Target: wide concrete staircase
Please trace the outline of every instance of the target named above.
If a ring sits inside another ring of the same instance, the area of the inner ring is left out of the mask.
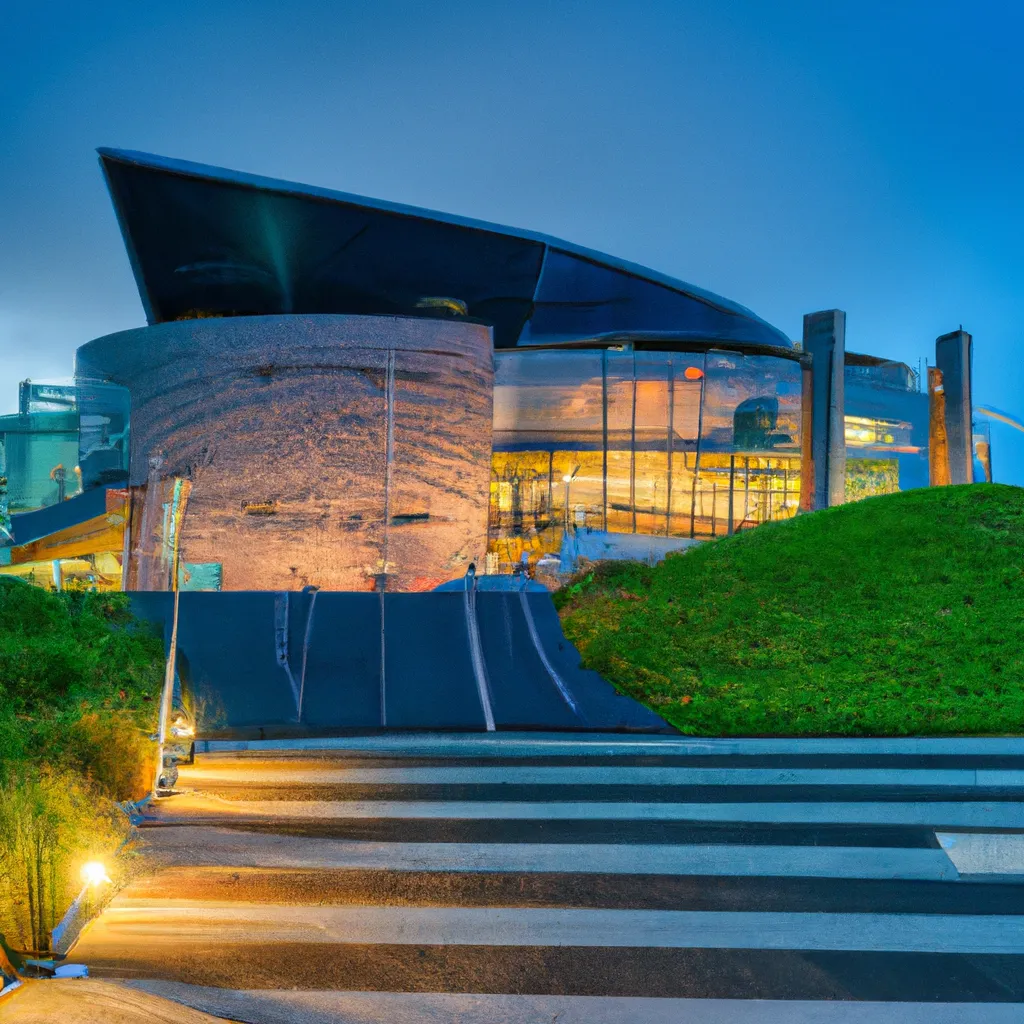
[[[1017,740],[788,741],[696,741],[676,737],[507,735],[380,736],[332,741],[333,747],[249,745],[198,753],[195,765],[181,771],[179,794],[159,802],[139,825],[148,868],[85,932],[71,955],[96,977],[115,979],[231,1020],[261,1022],[592,1022],[902,1021],[1024,1021],[1024,742]]]

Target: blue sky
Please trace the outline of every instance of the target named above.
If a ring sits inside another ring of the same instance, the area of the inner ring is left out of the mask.
[[[963,325],[975,337],[975,399],[1024,414],[1021,304],[1024,281],[1024,77],[1020,52],[1024,6],[1013,2],[774,2],[770,0],[564,3],[240,2],[35,1],[5,7],[0,34],[0,412],[14,408],[18,379],[66,376],[78,345],[100,334],[139,325],[144,317],[93,150],[102,145],[142,150],[360,193],[544,231],[663,271],[738,300],[797,338],[804,312],[838,306],[848,313],[848,347],[910,362],[933,358],[935,336]],[[1024,485],[1024,434],[993,424],[996,479]]]

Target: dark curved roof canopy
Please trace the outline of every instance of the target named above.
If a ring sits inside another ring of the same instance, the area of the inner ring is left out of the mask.
[[[367,198],[138,153],[101,149],[100,156],[150,324],[203,314],[348,313],[360,314],[461,315],[493,325],[496,347],[567,342],[639,333],[672,335],[672,341],[723,341],[792,348],[786,336],[742,306],[671,278],[546,236]]]

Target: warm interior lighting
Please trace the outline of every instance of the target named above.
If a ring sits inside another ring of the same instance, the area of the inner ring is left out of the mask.
[[[847,446],[894,445],[896,441],[896,431],[909,431],[910,425],[904,422],[846,415],[844,419],[845,439]]]
[[[103,883],[111,881],[107,874],[106,869],[103,863],[98,861],[91,861],[84,864],[81,870],[81,875],[82,879],[87,885],[98,886]]]
[[[700,368],[691,366],[685,369],[683,375],[685,379],[694,381],[702,379],[705,373]]]

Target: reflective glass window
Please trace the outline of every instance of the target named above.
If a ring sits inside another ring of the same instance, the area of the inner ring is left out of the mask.
[[[845,379],[846,499],[851,500],[929,485],[928,452],[928,397],[919,391],[916,376],[901,364],[885,364],[881,366],[846,366]]]

